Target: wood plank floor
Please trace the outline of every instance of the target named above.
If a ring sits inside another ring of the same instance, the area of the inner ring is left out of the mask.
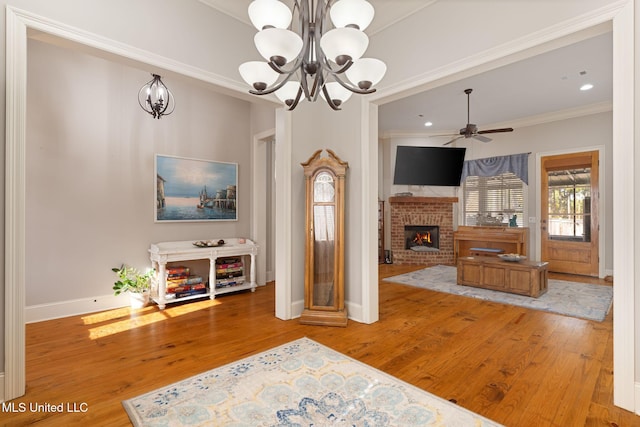
[[[612,314],[603,322],[588,321],[431,291],[380,281],[380,321],[368,326],[351,321],[346,329],[300,325],[297,320],[285,321],[274,318],[274,285],[270,284],[252,293],[241,293],[179,306],[170,306],[162,312],[153,306],[135,312],[125,309],[36,323],[27,325],[27,394],[12,402],[17,412],[0,411],[0,425],[81,426],[130,426],[121,401],[289,341],[306,336],[421,388],[505,425],[514,427],[547,426],[639,426],[640,418],[612,405]],[[416,269],[421,266],[381,265],[380,278]],[[65,413],[30,411],[35,404],[64,405]],[[607,287],[611,283],[590,279]]]

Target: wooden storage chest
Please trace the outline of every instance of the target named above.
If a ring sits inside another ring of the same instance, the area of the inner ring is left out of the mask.
[[[489,289],[534,297],[538,297],[546,292],[548,288],[548,262],[543,262],[523,260],[518,262],[510,262],[492,257],[462,257],[458,259],[457,270],[457,284]]]

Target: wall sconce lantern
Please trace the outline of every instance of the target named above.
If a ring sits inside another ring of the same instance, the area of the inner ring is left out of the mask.
[[[139,104],[143,110],[150,114],[156,119],[171,114],[175,107],[175,101],[173,96],[167,87],[162,81],[160,76],[152,73],[153,79],[143,86],[140,90],[138,96]]]

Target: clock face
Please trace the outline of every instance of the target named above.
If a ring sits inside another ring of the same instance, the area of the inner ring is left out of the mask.
[[[334,201],[335,195],[335,183],[332,175],[326,172],[320,172],[316,177],[314,181],[314,202],[319,203],[330,203]]]

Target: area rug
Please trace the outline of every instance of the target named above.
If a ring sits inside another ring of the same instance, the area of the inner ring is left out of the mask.
[[[404,382],[309,339],[303,338],[264,352],[122,402],[134,426],[221,426],[248,427],[271,426],[283,427],[322,426],[450,426],[464,427],[498,426],[499,424]]]
[[[466,286],[457,285],[457,268],[450,266],[439,265],[408,273],[386,278],[384,280],[442,292],[470,297],[506,304],[513,305],[591,320],[603,321],[612,306],[613,288],[608,286],[549,279],[547,292],[537,298]]]

